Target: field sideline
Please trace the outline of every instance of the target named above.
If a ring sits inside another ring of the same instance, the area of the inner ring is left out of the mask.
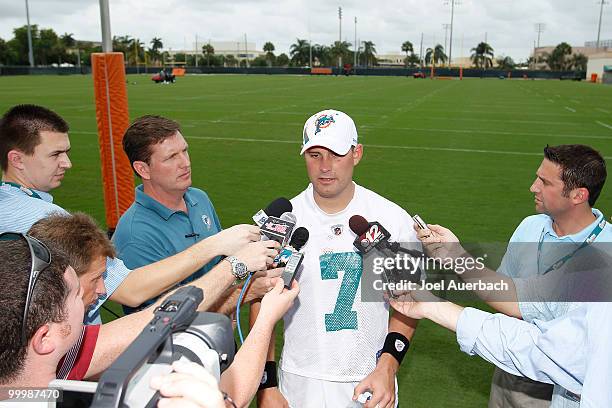
[[[450,227],[463,241],[506,242],[519,221],[533,212],[533,197],[529,190],[546,144],[584,143],[597,148],[608,160],[612,159],[612,87],[581,82],[474,79],[446,81],[417,80],[401,77],[342,77],[209,75],[180,77],[175,85],[155,85],[144,75],[128,76],[130,118],[146,114],[160,114],[179,121],[190,146],[194,184],[209,193],[224,226],[250,222],[250,216],[278,196],[292,197],[306,187],[307,179],[303,160],[299,155],[303,122],[313,113],[328,107],[345,111],[356,120],[361,142],[365,144],[364,159],[356,170],[356,181],[398,203],[411,214],[418,213],[427,221]],[[25,76],[0,78],[0,112],[17,103],[37,103],[54,109],[70,122],[73,168],[54,195],[57,203],[68,209],[86,211],[104,223],[92,80],[90,76]],[[453,335],[424,321],[420,326],[410,353],[399,375],[401,407],[486,407],[492,367],[488,364],[459,352]],[[609,216],[612,205],[609,181],[596,206]]]

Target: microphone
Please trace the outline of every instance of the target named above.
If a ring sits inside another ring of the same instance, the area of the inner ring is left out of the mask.
[[[270,203],[264,210],[260,210],[252,217],[256,225],[260,227],[265,223],[266,219],[270,216],[280,217],[283,213],[292,211],[292,205],[290,201],[286,198],[280,197]]]
[[[382,253],[385,257],[396,259],[400,257],[399,252],[405,253],[414,258],[418,258],[422,257],[423,253],[419,251],[405,249],[401,248],[399,242],[390,242],[390,233],[378,222],[369,222],[363,217],[359,215],[353,215],[349,221],[349,227],[357,236],[354,242],[354,246],[364,255],[374,249]],[[415,269],[414,271],[399,269],[394,265],[383,273],[383,276],[387,282],[399,282],[403,280],[414,282],[419,281],[422,274],[421,270],[417,264],[413,264]],[[392,290],[388,292],[393,298],[399,294]]]
[[[287,244],[287,242],[291,236],[292,232],[295,227],[297,220],[296,216],[290,212],[285,212],[279,217],[273,216],[269,216],[261,227],[261,234],[267,238],[278,242],[283,246]]]
[[[389,243],[390,234],[380,223],[376,222],[369,223],[365,218],[359,215],[353,215],[349,220],[349,227],[357,236],[354,242],[354,246],[358,249],[360,253],[365,254],[376,248],[382,251],[390,248],[393,244]],[[393,249],[397,249],[394,246]]]
[[[273,264],[276,264],[280,267],[285,266],[288,260],[293,253],[299,252],[309,239],[309,231],[304,227],[298,227],[293,233],[289,242],[274,259]]]

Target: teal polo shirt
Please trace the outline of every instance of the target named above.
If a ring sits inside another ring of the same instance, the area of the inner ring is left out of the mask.
[[[221,231],[221,226],[213,205],[205,192],[196,188],[189,188],[184,195],[187,212],[170,209],[144,193],[143,186],[139,185],[135,190],[135,201],[121,217],[112,239],[119,256],[128,268],[135,269],[166,258],[181,252],[196,243]],[[217,257],[180,283],[187,283],[202,276],[216,265],[220,258]],[[132,313],[135,309],[124,307],[127,313]],[[153,299],[139,307],[145,306],[155,301]]]

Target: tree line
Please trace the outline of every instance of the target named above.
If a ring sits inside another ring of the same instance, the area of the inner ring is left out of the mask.
[[[278,55],[274,54],[275,48],[273,42],[266,42],[263,47],[264,54],[248,61],[244,58],[237,58],[233,55],[215,54],[215,48],[210,44],[204,44],[197,55],[180,53],[172,55],[164,48],[162,38],[155,37],[147,44],[140,39],[126,35],[113,37],[113,50],[124,54],[127,65],[164,66],[174,64],[184,64],[188,66],[221,66],[230,67],[259,66],[263,67],[282,66],[306,67],[311,66],[335,66],[356,61],[358,66],[370,67],[379,65],[380,61],[377,57],[376,45],[371,41],[361,41],[356,56],[351,43],[346,41],[336,41],[329,45],[319,44],[311,44],[308,40],[299,38],[290,46],[289,55],[282,53]],[[46,65],[67,63],[74,65],[90,65],[90,55],[94,52],[102,52],[101,47],[85,41],[77,41],[72,33],[57,34],[53,29],[31,25],[32,40],[35,65]],[[543,55],[535,60],[531,57],[522,65],[516,64],[510,56],[495,57],[494,50],[491,45],[485,42],[479,42],[471,51],[470,60],[475,68],[486,69],[495,68],[504,70],[535,65],[543,63],[551,70],[567,70],[586,71],[587,57],[579,53],[573,53],[571,46],[564,42],[556,46],[552,52]],[[7,41],[0,38],[0,65],[28,65],[27,25],[13,29],[13,38]],[[401,45],[401,49],[406,55],[403,61],[406,67],[446,66],[448,62],[448,57],[441,43],[426,49],[422,57],[415,54],[413,43],[405,40]]]

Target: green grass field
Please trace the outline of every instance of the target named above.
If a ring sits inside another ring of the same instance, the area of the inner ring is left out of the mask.
[[[522,218],[533,213],[533,198],[529,190],[546,144],[584,143],[599,149],[608,161],[612,156],[612,87],[565,81],[481,80],[447,81],[415,80],[410,78],[378,77],[220,76],[181,77],[174,86],[153,85],[146,76],[129,76],[128,92],[131,119],[144,114],[161,114],[180,122],[190,146],[194,185],[208,191],[224,226],[250,222],[250,216],[278,196],[292,197],[306,186],[308,180],[299,150],[303,123],[308,116],[327,107],[345,111],[355,119],[365,151],[364,159],[356,170],[356,181],[398,203],[410,213],[419,213],[426,221],[450,227],[463,241],[505,242]],[[69,210],[83,210],[104,222],[92,82],[90,76],[0,77],[0,112],[17,103],[38,103],[54,109],[70,122],[73,167],[55,196],[55,201]],[[410,354],[400,373],[400,402],[403,407],[486,407],[492,366],[459,352],[454,335],[427,322],[420,323]],[[609,216],[612,202],[608,184],[596,206]]]

